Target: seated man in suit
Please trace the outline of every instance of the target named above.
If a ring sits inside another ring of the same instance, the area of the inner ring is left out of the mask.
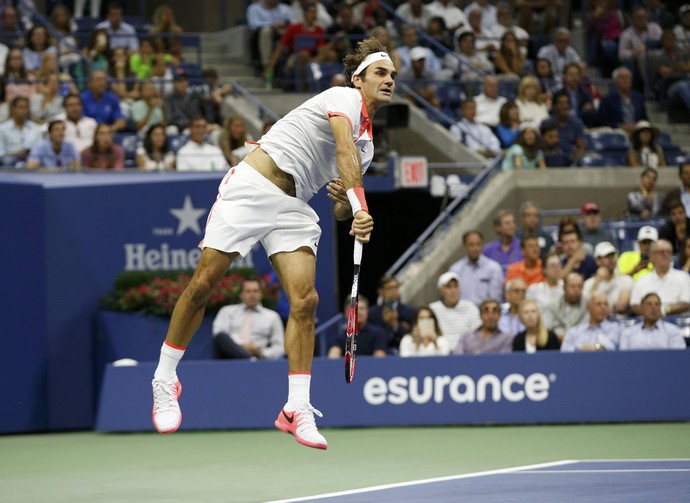
[[[606,126],[614,128],[620,128],[629,133],[634,132],[636,122],[643,120],[648,121],[648,117],[644,98],[642,94],[632,89],[633,77],[632,73],[627,67],[620,67],[613,71],[614,88],[605,96],[601,100],[598,110],[599,122],[601,126]]]
[[[403,336],[410,333],[416,316],[416,308],[412,306],[400,302],[400,298],[399,289],[400,285],[396,278],[392,276],[383,276],[379,281],[377,293],[378,297],[378,303],[369,308],[368,316],[368,320],[371,324],[382,328],[387,332],[389,347],[397,349]]]
[[[369,304],[367,298],[360,295],[358,305],[358,317],[359,329],[357,339],[357,356],[366,355],[380,357],[385,357],[387,353],[388,339],[386,331],[380,327],[368,323],[368,312]],[[346,330],[344,325],[331,343],[328,353],[328,358],[339,358],[344,354],[346,339]],[[349,296],[344,307],[344,311],[347,316],[350,304]]]

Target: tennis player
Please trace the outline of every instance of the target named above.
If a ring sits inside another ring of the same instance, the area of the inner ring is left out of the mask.
[[[359,43],[356,51],[344,59],[345,72],[351,87],[330,88],[307,101],[280,120],[261,138],[256,147],[241,163],[231,168],[221,182],[217,199],[209,214],[204,237],[200,245],[203,251],[192,280],[175,307],[153,381],[153,423],[160,433],[173,433],[181,424],[181,413],[178,403],[181,386],[176,374],[176,367],[203,318],[205,305],[213,289],[235,258],[246,255],[255,243],[260,240],[287,295],[291,307],[285,335],[285,349],[288,359],[288,397],[275,422],[276,428],[293,435],[297,442],[312,448],[327,449],[327,442],[316,427],[314,415],[323,415],[310,404],[311,365],[314,351],[314,323],[318,297],[315,287],[316,251],[321,232],[317,214],[306,202],[322,187],[328,184],[328,195],[334,202],[335,217],[340,220],[353,219],[350,234],[363,243],[369,242],[374,220],[369,213],[361,178],[371,162],[374,152],[371,118],[380,107],[391,102],[397,73],[389,55],[376,39],[370,38]]]

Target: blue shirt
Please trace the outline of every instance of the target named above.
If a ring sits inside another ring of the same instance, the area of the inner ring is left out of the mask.
[[[292,11],[288,5],[283,3],[279,3],[272,9],[267,9],[262,1],[250,4],[247,10],[247,21],[249,28],[253,31],[264,26],[270,26],[281,21],[286,21],[289,25],[295,22]]]
[[[619,344],[621,327],[616,323],[605,320],[595,326],[591,326],[589,322],[574,326],[567,331],[563,340],[561,347],[561,352],[573,352],[580,351],[582,346],[599,344],[608,350],[616,350]]]
[[[0,124],[0,155],[7,155],[22,150],[29,150],[37,143],[41,140],[42,136],[39,125],[31,121],[26,121],[21,129],[18,127],[12,118]]]
[[[123,22],[120,23],[120,27],[116,30],[114,30],[110,22],[106,20],[96,25],[95,29],[104,29],[108,32],[110,41],[110,48],[123,47],[129,52],[139,51],[139,43],[136,30],[133,26],[127,23]]]
[[[620,350],[643,350],[666,349],[686,349],[686,343],[679,327],[671,323],[660,320],[654,324],[653,328],[648,328],[644,325],[644,321],[623,329],[620,338]]]
[[[576,272],[582,275],[585,280],[593,276],[597,272],[598,267],[594,258],[590,255],[586,255],[585,259],[580,263],[579,267],[573,270],[573,272]],[[564,257],[562,260],[562,265],[565,266],[568,261],[568,257]]]
[[[120,101],[117,95],[107,89],[98,101],[89,89],[81,94],[83,110],[83,115],[94,118],[100,124],[105,124],[112,125],[115,121],[124,117],[121,111],[120,105]]]
[[[60,152],[56,153],[53,148],[52,143],[50,139],[44,139],[32,147],[28,157],[28,161],[34,161],[38,162],[40,167],[47,168],[61,168],[65,169],[69,167],[71,163],[77,162],[80,158],[78,153],[74,144],[68,141],[63,141]]]
[[[502,312],[498,324],[498,329],[502,332],[514,337],[518,333],[525,330],[525,328],[518,315],[510,314],[510,305],[506,303],[506,304],[502,306]]]
[[[565,155],[569,155],[572,151],[576,143],[579,138],[584,138],[584,126],[581,120],[575,116],[569,115],[564,124],[558,123],[553,117],[546,119],[541,123],[541,127],[554,124],[557,126],[559,134],[559,146]]]
[[[520,240],[515,236],[508,250],[509,251],[504,251],[499,240],[492,241],[486,244],[482,253],[487,257],[499,263],[502,266],[504,277],[509,265],[523,260],[523,256],[521,251]]]
[[[471,301],[478,306],[483,300],[490,299],[501,300],[503,292],[504,274],[499,263],[481,254],[476,263],[471,263],[468,257],[465,257],[451,266],[449,270],[457,274],[460,279],[460,293],[462,299]]]

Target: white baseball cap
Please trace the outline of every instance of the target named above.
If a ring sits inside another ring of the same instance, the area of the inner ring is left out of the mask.
[[[657,229],[651,226],[644,226],[639,229],[637,237],[637,241],[642,241],[646,240],[657,241],[659,238]]]
[[[618,251],[612,243],[605,241],[597,244],[594,249],[594,257],[597,258],[605,257]]]
[[[416,61],[421,59],[425,59],[427,57],[427,53],[423,47],[418,46],[411,49],[409,55],[410,53],[410,58],[412,61]]]
[[[437,282],[437,287],[440,288],[447,285],[451,280],[455,280],[459,286],[460,282],[460,277],[454,272],[449,271],[440,275]]]

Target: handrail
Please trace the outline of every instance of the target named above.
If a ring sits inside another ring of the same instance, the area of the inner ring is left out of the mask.
[[[238,93],[248,100],[260,110],[260,114],[265,114],[269,116],[272,120],[276,121],[280,119],[281,117],[270,109],[251,93],[243,87],[237,82],[233,82],[232,85],[233,91]]]
[[[474,195],[478,188],[482,186],[500,165],[502,158],[498,157],[490,162],[472,181],[468,186],[466,191],[455,198],[448,206],[425,230],[403,254],[385,273],[386,276],[397,276],[402,270],[405,265],[419,252],[426,241],[442,224],[450,219],[455,211],[464,203],[468,202]]]
[[[428,111],[433,115],[437,117],[437,120],[443,124],[451,125],[456,123],[457,121],[443,112],[439,110],[413,90],[410,86],[403,82],[398,82],[396,85],[396,90],[401,90],[410,95],[424,106],[424,109]]]

